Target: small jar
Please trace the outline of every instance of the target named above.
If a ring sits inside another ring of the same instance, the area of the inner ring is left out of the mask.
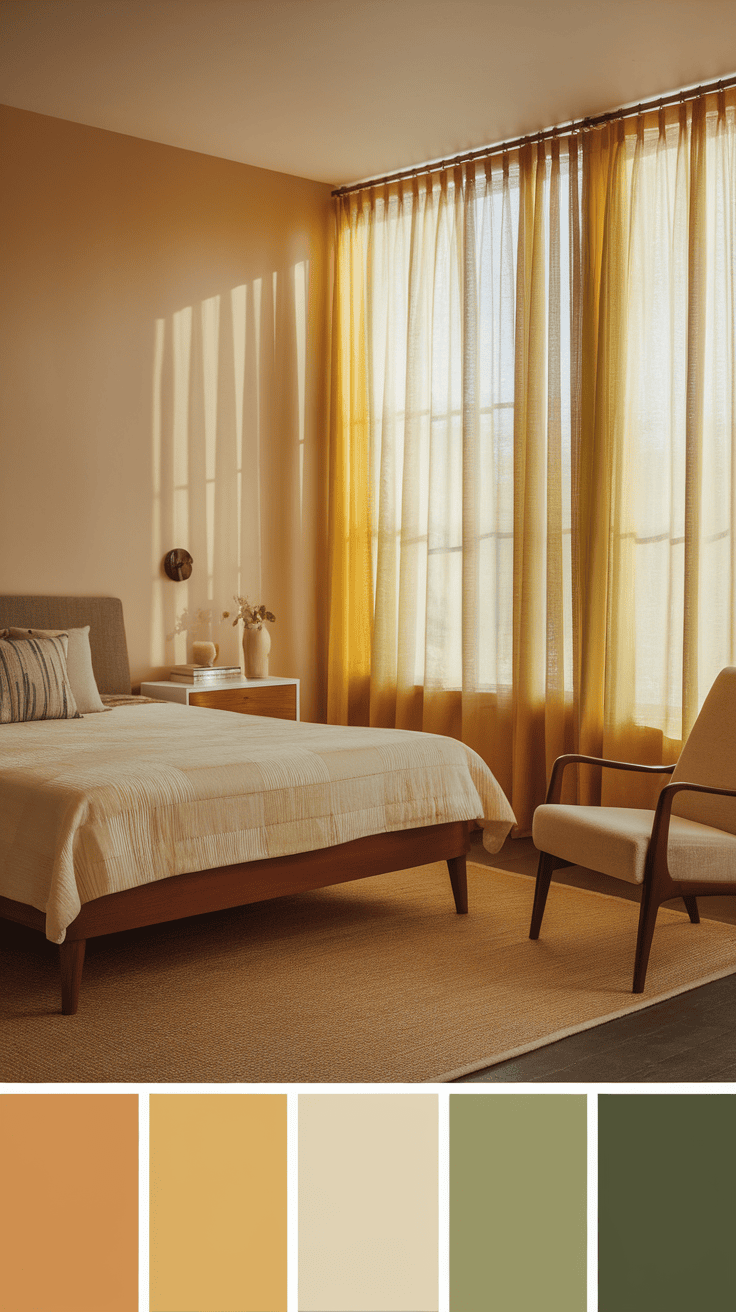
[[[209,641],[195,641],[192,646],[193,658],[193,663],[200,666],[209,667],[214,666],[219,654],[219,645]]]

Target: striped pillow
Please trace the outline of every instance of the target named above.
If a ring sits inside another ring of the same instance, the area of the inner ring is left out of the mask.
[[[0,631],[0,638],[20,639],[56,637],[66,633],[68,638],[67,661],[67,675],[79,710],[81,715],[105,710],[98,691],[92,664],[89,634],[90,625],[80,628],[65,628],[50,630],[11,627],[4,632]]]
[[[68,679],[66,664],[68,637],[64,634],[51,638],[16,641],[0,638],[0,724],[36,720],[81,718]]]

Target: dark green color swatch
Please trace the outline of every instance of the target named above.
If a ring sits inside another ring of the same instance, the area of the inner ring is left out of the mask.
[[[450,1096],[450,1312],[586,1312],[586,1168],[587,1108],[585,1095],[483,1095]]]
[[[599,1241],[599,1312],[733,1312],[736,1307],[736,1098],[731,1095],[651,1095],[605,1095],[598,1099]]]

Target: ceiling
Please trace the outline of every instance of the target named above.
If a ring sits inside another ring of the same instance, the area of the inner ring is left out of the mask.
[[[730,0],[444,0],[3,0],[0,10],[0,100],[12,106],[337,185],[433,160],[736,72],[736,9]]]

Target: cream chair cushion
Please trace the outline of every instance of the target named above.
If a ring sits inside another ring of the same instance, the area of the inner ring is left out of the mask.
[[[569,862],[634,883],[643,883],[645,862],[655,812],[651,810],[590,806],[551,804],[539,806],[535,811],[533,823],[533,840],[537,849],[562,858]],[[671,819],[668,848],[668,863],[671,876],[674,880],[711,881],[736,884],[736,835],[674,815]]]

